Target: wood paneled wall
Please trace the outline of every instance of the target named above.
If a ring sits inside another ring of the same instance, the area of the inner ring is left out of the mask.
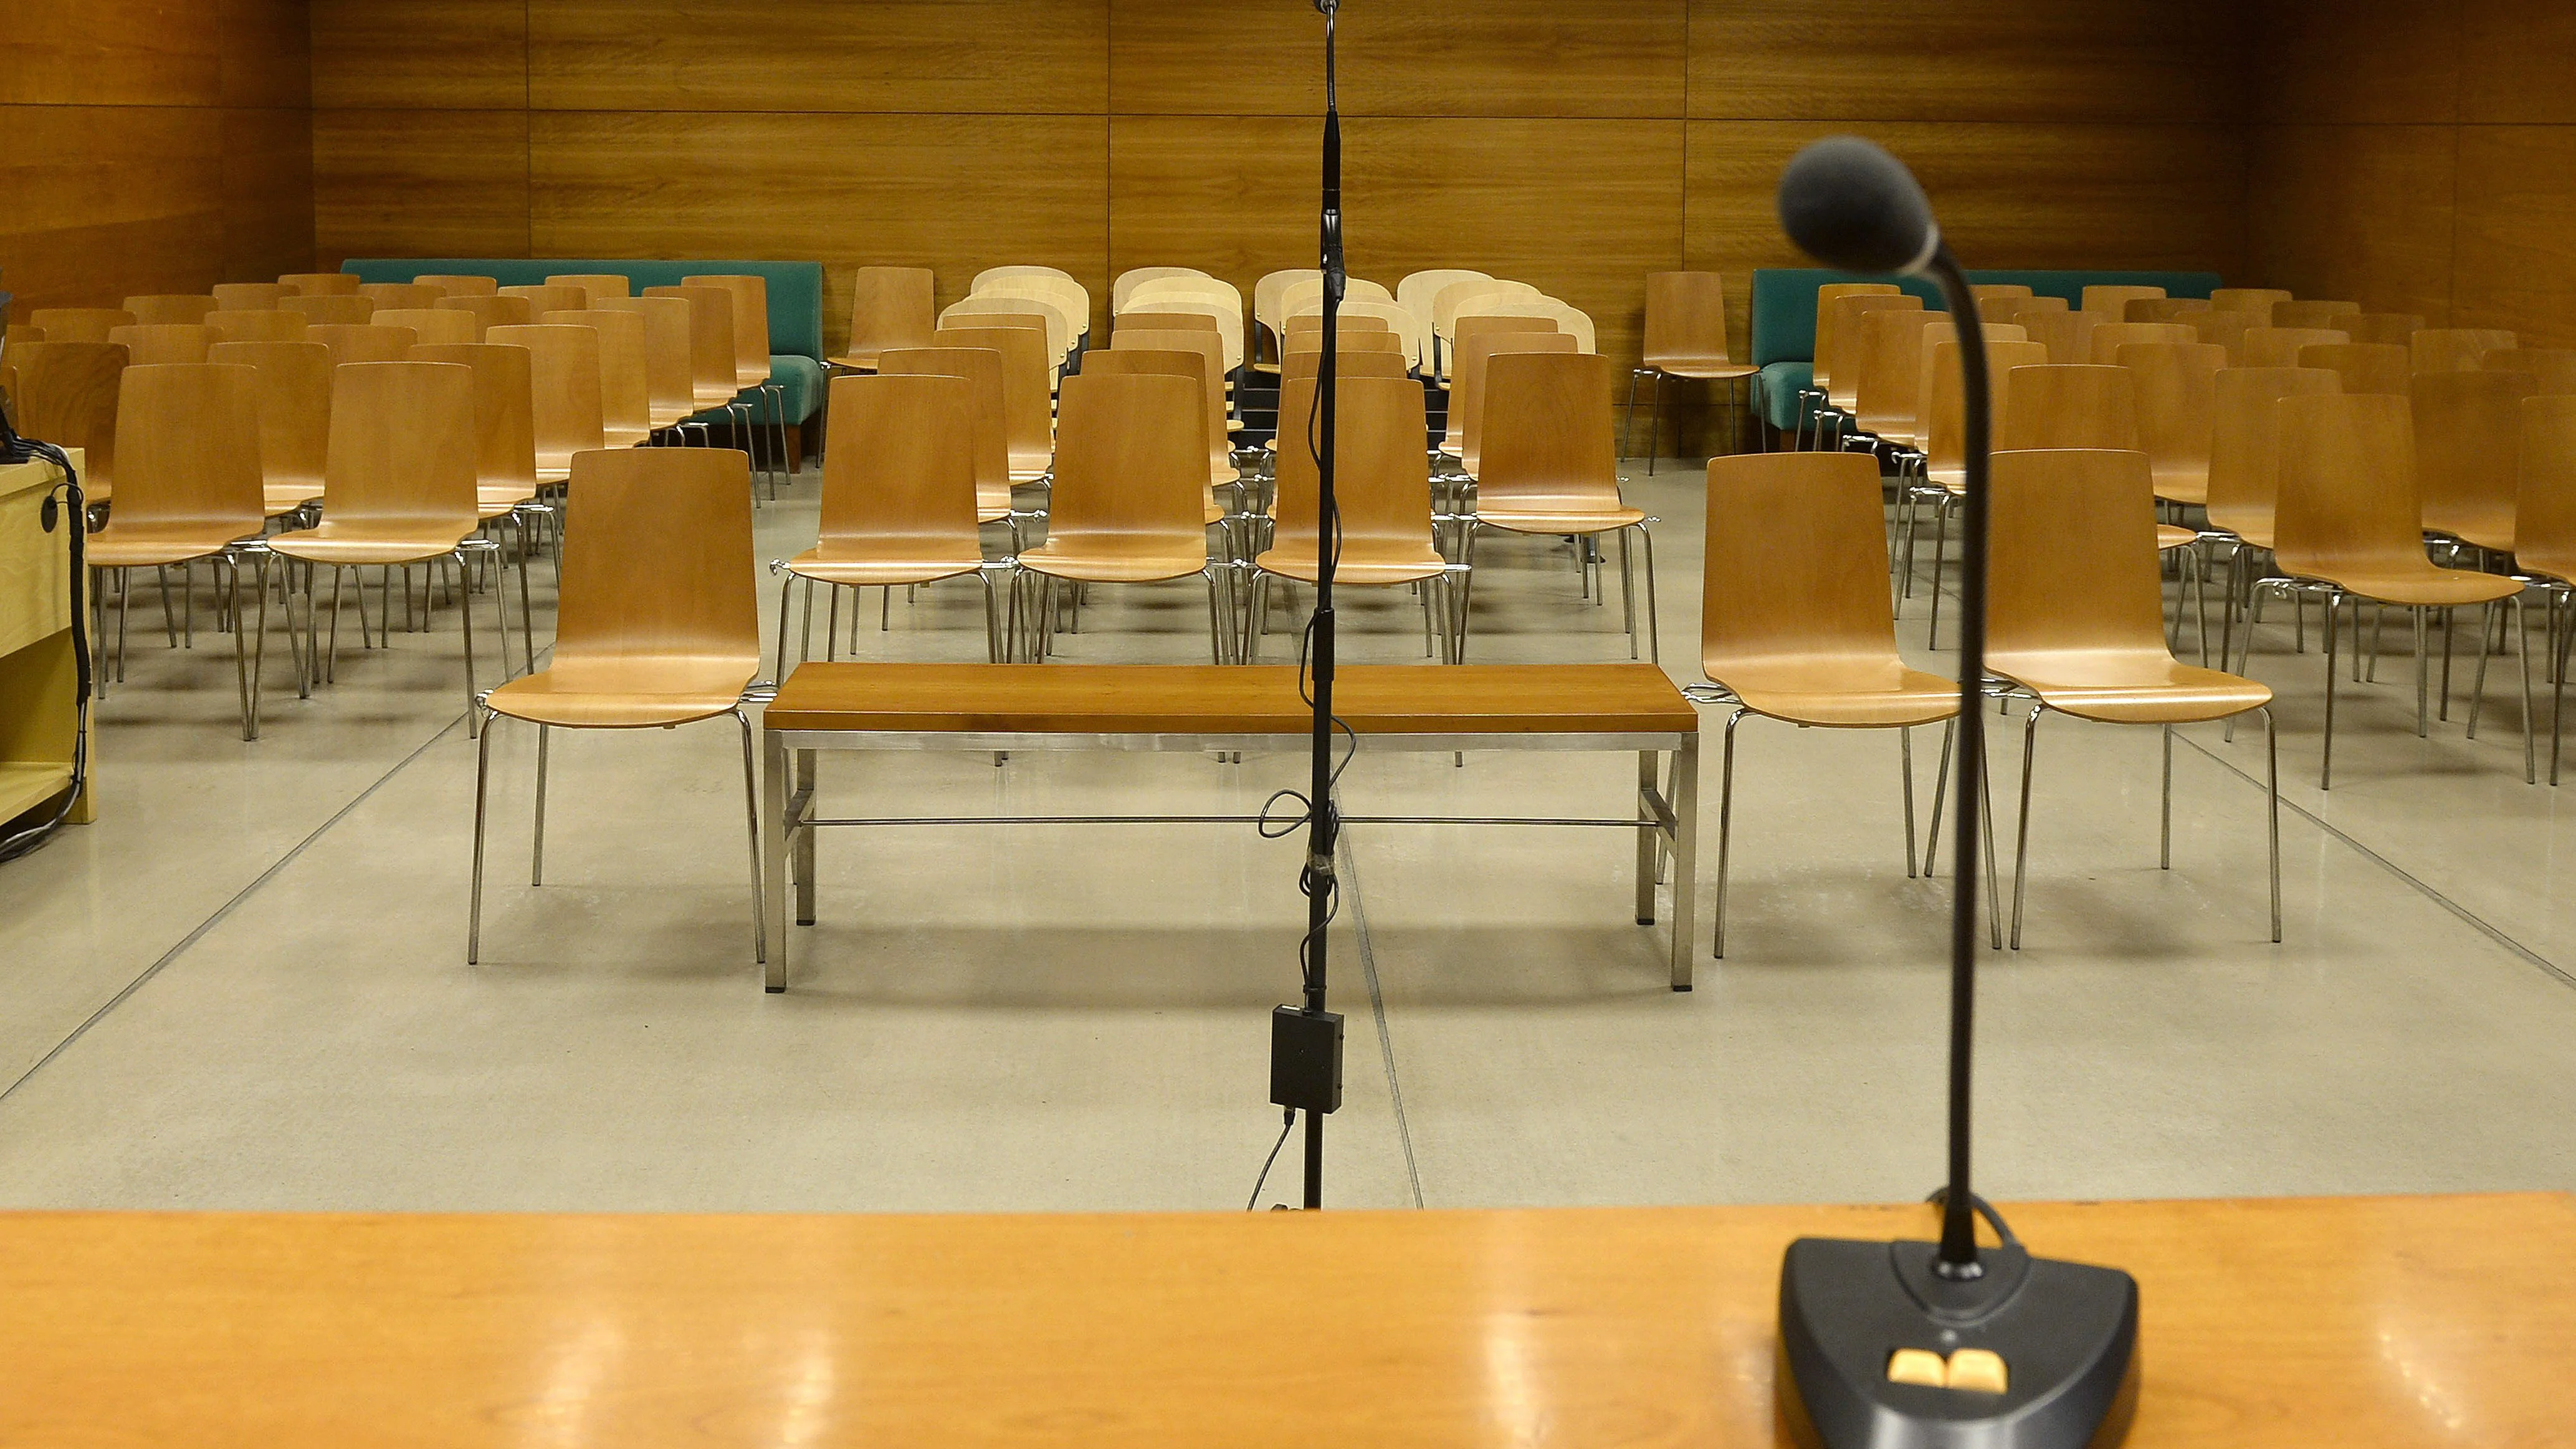
[[[2416,312],[2438,325],[2511,328],[2537,344],[2576,346],[2576,88],[2569,84],[2568,60],[2576,54],[2576,9],[2559,0],[2271,0],[2257,40],[2262,67],[2251,147],[2249,277],[2311,296],[2349,298],[2376,310]]]
[[[313,207],[308,25],[304,0],[0,0],[0,270],[0,289],[16,292],[19,317],[37,306],[115,304],[128,294],[201,293],[218,281],[267,279],[313,262]]]
[[[781,0],[725,5],[668,0],[313,0],[318,244],[322,253],[816,257],[828,263],[827,339],[845,331],[849,271],[870,262],[931,266],[944,305],[985,265],[1042,261],[1075,273],[1105,306],[1109,278],[1131,265],[1200,265],[1246,288],[1267,269],[1312,264],[1321,78],[1319,20],[1301,0],[1211,6],[1196,0]],[[1421,266],[1470,265],[1530,281],[1595,315],[1604,352],[1636,356],[1645,272],[1688,265],[1725,270],[1740,298],[1753,266],[1796,262],[1770,216],[1777,166],[1805,139],[1845,128],[1881,134],[1919,164],[1963,253],[1994,266],[2242,266],[2244,44],[2229,0],[1973,0],[1904,9],[1868,0],[1378,0],[1347,13],[1341,35],[1349,252],[1355,274],[1390,283]]]

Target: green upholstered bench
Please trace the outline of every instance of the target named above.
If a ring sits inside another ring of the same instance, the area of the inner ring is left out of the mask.
[[[1750,354],[1760,372],[1756,382],[1758,412],[1775,428],[1786,432],[1803,421],[1798,415],[1800,395],[1812,382],[1818,286],[1834,283],[1886,281],[1886,277],[1824,269],[1756,269],[1751,293]],[[1969,271],[1974,284],[2018,284],[2030,287],[2035,295],[2060,297],[2079,306],[2084,287],[2092,285],[2161,286],[2171,298],[2205,298],[2225,283],[2217,273],[2189,271],[2003,269]],[[1896,284],[1937,310],[1944,305],[1935,284],[1924,278],[1902,278]]]

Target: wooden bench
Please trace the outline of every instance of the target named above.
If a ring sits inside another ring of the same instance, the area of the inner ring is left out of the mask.
[[[814,835],[822,827],[918,824],[1089,823],[1142,819],[1171,823],[1256,823],[1254,814],[826,818],[815,815],[816,753],[827,750],[953,750],[980,752],[1056,749],[1293,753],[1310,747],[1310,715],[1295,666],[807,663],[792,673],[766,708],[762,864],[767,905],[766,990],[785,990],[787,965],[786,891],[793,874],[800,925],[815,921]],[[1460,752],[1470,750],[1636,751],[1638,757],[1637,814],[1621,819],[1343,815],[1346,824],[1455,823],[1616,826],[1637,832],[1636,920],[1652,925],[1660,854],[1669,850],[1673,863],[1672,988],[1690,989],[1699,716],[1666,675],[1650,663],[1534,666],[1345,666],[1336,675],[1335,710],[1368,751]],[[1674,756],[1670,794],[1659,784],[1658,755]]]

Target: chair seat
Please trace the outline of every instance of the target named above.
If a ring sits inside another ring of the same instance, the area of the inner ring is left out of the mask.
[[[2153,473],[2153,493],[2158,499],[2187,506],[2202,506],[2206,504],[2208,492],[2207,468],[2205,464],[2195,467],[2160,467]]]
[[[2023,656],[1989,654],[1987,670],[2030,689],[2051,709],[2099,722],[2131,724],[2181,724],[2221,719],[2269,704],[2274,695],[2267,686],[2249,679],[2179,662],[2159,651],[2101,651]]]
[[[2294,576],[2319,578],[2350,593],[2370,600],[2412,607],[2457,607],[2490,602],[2519,593],[2522,585],[2502,576],[2439,567],[2426,560],[2420,570],[2398,566],[2381,571],[2342,573],[2311,573],[2282,566]]]
[[[84,541],[85,562],[92,567],[146,567],[190,561],[216,555],[234,543],[257,537],[257,530],[227,534],[220,525],[212,529],[162,525],[126,525],[121,528],[114,524]]]
[[[487,521],[509,515],[519,507],[535,500],[537,490],[532,486],[479,484],[477,514],[478,520]]]
[[[868,539],[869,551],[863,553],[834,551],[828,555],[820,544],[789,560],[784,567],[799,576],[843,586],[874,586],[927,583],[977,571],[984,564],[980,552],[962,551],[941,540],[923,540],[911,547],[899,538]]]
[[[650,410],[649,419],[651,427],[657,431],[668,428],[693,415],[697,409],[693,406],[676,406],[664,404],[655,406]]]
[[[2190,545],[2198,539],[2198,533],[2194,529],[2168,524],[2157,524],[2157,547],[2160,552]]]
[[[603,428],[603,446],[609,448],[624,448],[638,446],[647,441],[652,435],[650,428],[640,430],[631,427],[607,426]]]
[[[2576,551],[2562,552],[2545,550],[2517,555],[2515,562],[2525,572],[2568,583],[2576,583]]]
[[[1480,501],[1475,521],[1516,532],[1534,534],[1579,534],[1608,531],[1640,524],[1647,518],[1642,510],[1627,507],[1611,508],[1580,507],[1561,510],[1523,506],[1488,506]]]
[[[2429,529],[2450,535],[2477,547],[2499,552],[2512,553],[2517,529],[2516,509],[2510,501],[2498,504],[2485,500],[2448,504],[2438,511],[2427,510],[2424,525]]]
[[[674,725],[723,715],[736,709],[757,668],[735,661],[690,657],[668,658],[640,657],[598,662],[571,662],[510,681],[489,693],[487,702],[496,713],[535,723],[580,728],[636,728]]]
[[[1893,656],[1882,659],[1820,657],[1808,660],[1731,668],[1719,682],[1754,712],[1788,722],[1832,728],[1884,728],[1934,723],[1956,716],[1959,690],[1953,681],[1912,669]]]
[[[1703,380],[1731,380],[1751,375],[1760,370],[1755,366],[1735,363],[1725,358],[1648,358],[1645,366],[1674,377]]]
[[[373,525],[363,532],[346,524],[335,525],[327,516],[318,527],[276,534],[267,541],[273,552],[311,562],[344,565],[401,564],[438,558],[454,552],[463,541],[464,531],[428,523],[400,529]]]
[[[1067,580],[1110,583],[1163,581],[1202,574],[1209,565],[1205,554],[1169,553],[1106,554],[1060,552],[1053,539],[1017,556],[1019,563],[1030,571]]]
[[[324,488],[317,482],[299,483],[272,483],[264,486],[264,511],[271,517],[296,510],[323,497]]]
[[[1335,583],[1357,586],[1393,586],[1438,576],[1446,571],[1446,561],[1430,549],[1427,539],[1415,554],[1404,554],[1393,548],[1373,549],[1361,541],[1347,539],[1335,569]],[[1254,567],[1260,571],[1312,584],[1317,574],[1316,561],[1310,552],[1274,548],[1254,559]]]
[[[2213,515],[2210,521],[2213,529],[2233,535],[2247,546],[2269,552],[2273,546],[2274,521],[2270,514],[2259,515],[2231,513],[2223,518]]]
[[[835,356],[828,359],[829,364],[836,367],[866,372],[875,372],[879,365],[879,353],[868,352]]]

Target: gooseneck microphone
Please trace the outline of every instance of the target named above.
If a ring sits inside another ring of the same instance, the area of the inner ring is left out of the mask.
[[[2121,1270],[2032,1257],[1971,1187],[1971,1103],[1981,782],[1985,772],[1983,717],[1990,402],[1984,340],[1968,279],[1944,243],[1924,191],[1903,163],[1869,140],[1845,136],[1816,141],[1794,158],[1782,177],[1777,207],[1786,234],[1818,261],[1853,272],[1932,276],[1956,322],[1966,407],[1958,731],[1951,964],[1948,1182],[1935,1196],[1943,1211],[1940,1243],[1799,1239],[1786,1250],[1781,1277],[1779,1391],[1784,1419],[1799,1440],[1831,1449],[2070,1449],[2117,1444],[2125,1435],[2136,1395],[2137,1287]],[[1979,1214],[1994,1227],[2001,1246],[1980,1250],[1974,1237]]]

